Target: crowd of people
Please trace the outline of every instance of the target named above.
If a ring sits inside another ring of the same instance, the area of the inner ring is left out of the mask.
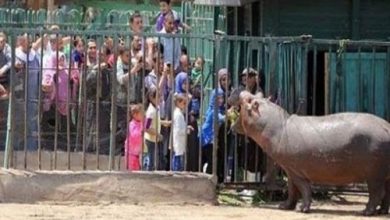
[[[99,151],[108,155],[110,148],[110,132],[115,132],[115,154],[124,153],[128,170],[150,170],[199,171],[212,173],[214,133],[214,113],[217,109],[218,133],[218,181],[223,181],[226,175],[224,166],[225,154],[233,157],[234,141],[224,142],[236,138],[226,128],[230,125],[225,116],[229,107],[225,100],[231,92],[230,73],[225,67],[217,72],[218,88],[212,89],[206,113],[201,114],[202,102],[201,98],[204,93],[204,59],[201,55],[191,61],[179,39],[171,36],[191,27],[180,21],[169,0],[160,0],[161,12],[158,17],[156,25],[156,32],[166,34],[159,40],[142,37],[143,27],[142,15],[136,11],[129,19],[131,35],[130,40],[123,37],[117,42],[110,36],[106,36],[101,43],[93,37],[50,35],[38,36],[34,40],[27,34],[18,36],[14,54],[7,42],[6,33],[0,33],[0,99],[7,99],[10,94],[10,69],[14,64],[15,72],[12,94],[15,100],[15,117],[19,119],[25,118],[27,125],[27,150],[36,150],[38,145],[38,131],[40,127],[42,143],[45,148],[53,149],[52,135],[44,136],[45,132],[54,130],[65,131],[64,140],[69,129],[79,135],[71,145],[72,150],[78,150],[81,145],[88,151]],[[241,147],[237,154],[242,168],[247,160],[248,179],[256,177],[255,171],[261,171],[262,157],[254,142],[238,136],[240,145],[249,147]],[[241,74],[241,87],[255,93],[261,90],[261,72],[247,67]],[[13,145],[15,149],[24,149],[24,130],[16,129]],[[59,137],[58,148],[67,151],[68,143]],[[15,120],[15,128],[23,128],[24,120]],[[51,30],[58,30],[59,26],[52,26]],[[199,162],[200,148],[203,153]],[[110,128],[116,123],[116,130]],[[227,163],[231,170],[231,163]]]

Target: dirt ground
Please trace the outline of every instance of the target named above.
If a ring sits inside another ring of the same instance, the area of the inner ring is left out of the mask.
[[[376,217],[366,218],[359,215],[359,213],[364,207],[364,205],[367,200],[367,196],[344,196],[340,197],[333,197],[328,201],[314,202],[311,214],[303,214],[296,211],[281,211],[276,209],[277,203],[260,205],[256,207],[241,206],[239,207],[220,205],[221,206],[198,206],[187,204],[181,206],[144,204],[134,204],[130,205],[103,203],[99,204],[71,203],[66,204],[52,203],[28,204],[0,204],[0,219],[15,220],[35,219],[50,220],[58,220],[73,219],[82,220],[86,219],[107,220],[141,219],[146,220],[151,219],[174,220],[179,219],[200,220],[239,219],[252,220],[267,219],[271,220],[278,219],[306,220],[313,219],[342,219],[346,220],[353,219],[389,219],[390,215]]]

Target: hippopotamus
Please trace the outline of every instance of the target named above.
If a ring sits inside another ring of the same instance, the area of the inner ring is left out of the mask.
[[[367,215],[388,214],[390,202],[390,124],[381,118],[371,114],[349,112],[332,114],[324,116],[300,116],[293,114],[288,114],[286,110],[270,101],[260,93],[253,95],[246,91],[240,91],[238,95],[234,91],[227,101],[237,109],[238,116],[232,127],[233,131],[246,135],[251,138],[286,172],[288,179],[288,199],[279,205],[279,209],[294,210],[301,195],[302,203],[300,210],[305,213],[309,212],[312,199],[311,184],[317,184],[333,186],[338,186],[363,182],[367,183],[369,199],[362,214]]]

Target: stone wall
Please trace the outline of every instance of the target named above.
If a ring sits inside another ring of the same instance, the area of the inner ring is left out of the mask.
[[[32,172],[16,170],[3,170],[0,171],[0,201],[8,203],[32,203],[49,201],[54,202],[108,202],[134,204],[143,203],[186,204],[216,204],[216,187],[209,175],[189,173],[157,172],[128,172],[82,171],[78,172],[68,171],[50,171]]]

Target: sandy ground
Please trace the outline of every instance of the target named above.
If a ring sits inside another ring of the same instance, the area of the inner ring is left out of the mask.
[[[295,220],[322,219],[368,219],[372,220],[381,219],[389,219],[390,215],[376,217],[366,218],[359,215],[359,212],[364,208],[364,204],[368,198],[364,196],[343,196],[342,198],[334,197],[329,201],[314,202],[312,213],[308,214],[303,214],[296,211],[281,211],[276,209],[277,203],[262,205],[255,207],[211,206],[197,206],[186,204],[179,206],[165,205],[143,204],[124,205],[120,204],[83,204],[79,203],[65,204],[42,203],[40,204],[1,204],[0,209],[0,219],[15,220],[35,219],[50,220],[77,219],[77,220],[90,219],[107,220],[115,219],[119,220],[126,219],[160,219],[164,220],[187,219],[193,220],[224,219],[246,219],[270,219],[291,219]]]

